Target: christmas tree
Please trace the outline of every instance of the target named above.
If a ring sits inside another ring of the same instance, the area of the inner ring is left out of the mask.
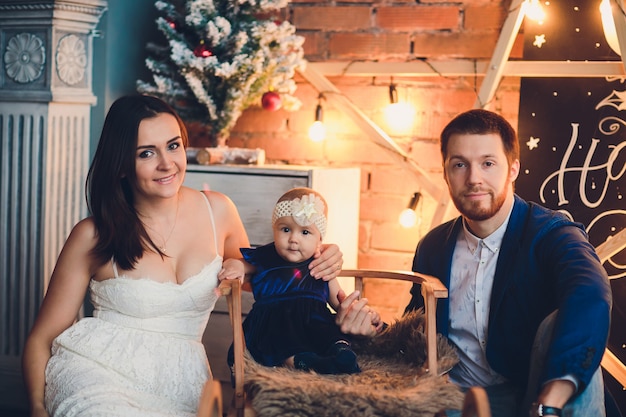
[[[199,122],[208,125],[219,145],[227,136],[242,112],[251,105],[260,104],[263,97],[263,107],[269,110],[275,110],[281,106],[287,110],[297,109],[301,103],[293,95],[296,88],[293,78],[295,71],[303,66],[303,38],[295,35],[295,27],[288,22],[275,20],[279,11],[287,5],[288,0],[177,0],[154,2],[160,16],[156,20],[158,28],[165,35],[168,45],[147,44],[150,54],[145,63],[152,73],[152,82],[137,81],[138,92],[159,96],[174,107],[187,123]]]

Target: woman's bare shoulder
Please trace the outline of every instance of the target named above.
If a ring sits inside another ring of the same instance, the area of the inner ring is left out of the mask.
[[[82,236],[90,237],[94,237],[96,233],[95,223],[93,217],[87,217],[77,222],[73,229],[72,233],[80,234]]]
[[[232,210],[235,206],[232,200],[226,195],[220,192],[207,190],[202,191],[208,199],[211,205],[214,210]]]
[[[95,244],[97,237],[95,223],[92,217],[87,217],[76,224],[73,228],[68,238],[68,242],[74,242],[82,245],[86,248],[92,248]]]

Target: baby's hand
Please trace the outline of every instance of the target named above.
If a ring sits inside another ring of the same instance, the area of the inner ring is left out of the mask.
[[[230,280],[237,279],[243,283],[245,272],[244,265],[242,261],[239,259],[230,258],[232,259],[226,259],[223,263],[222,268],[219,272],[217,276],[219,281],[225,280]]]

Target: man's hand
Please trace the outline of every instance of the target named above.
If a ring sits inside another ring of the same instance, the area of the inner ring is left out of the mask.
[[[317,279],[322,279],[325,281],[329,281],[336,278],[343,264],[343,255],[338,246],[334,244],[329,244],[327,245],[322,245],[321,253],[315,255],[315,259],[310,263],[309,268],[312,276]]]
[[[338,294],[339,306],[335,320],[343,333],[348,334],[367,336],[372,337],[381,331],[383,324],[378,313],[372,309],[368,304],[368,300],[365,298],[358,299],[360,293],[356,290],[347,297],[342,289]]]

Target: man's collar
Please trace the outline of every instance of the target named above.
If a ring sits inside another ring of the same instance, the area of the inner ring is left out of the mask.
[[[511,205],[508,213],[503,223],[493,232],[488,236],[481,239],[472,233],[467,224],[465,218],[462,219],[463,231],[465,238],[472,253],[474,252],[480,240],[482,240],[484,245],[493,252],[496,252],[500,246],[507,228],[514,205],[514,201]]]

